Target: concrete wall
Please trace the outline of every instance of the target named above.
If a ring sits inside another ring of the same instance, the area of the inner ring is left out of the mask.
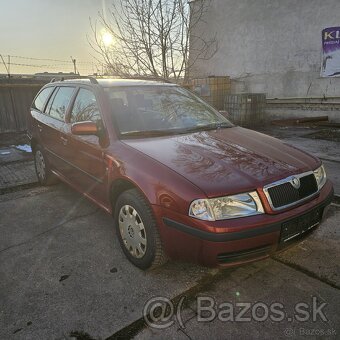
[[[203,17],[203,23],[195,28],[193,34],[208,39],[216,35],[218,46],[218,51],[211,59],[198,61],[192,70],[191,76],[227,75],[238,80],[234,85],[234,92],[265,92],[267,97],[280,98],[284,97],[329,96],[340,96],[340,78],[320,78],[321,52],[321,32],[325,27],[340,26],[340,0],[211,0],[208,9]],[[195,50],[198,46],[192,46],[191,59],[195,57]]]

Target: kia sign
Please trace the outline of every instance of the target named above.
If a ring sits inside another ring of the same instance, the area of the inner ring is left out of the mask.
[[[321,69],[321,77],[329,77],[340,76],[340,27],[331,27],[329,28],[325,28],[322,32],[322,41],[323,53]]]

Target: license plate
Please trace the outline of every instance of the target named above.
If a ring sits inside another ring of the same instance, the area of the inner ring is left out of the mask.
[[[322,209],[315,209],[308,213],[286,222],[282,224],[281,229],[280,242],[287,242],[291,240],[316,227],[320,223],[322,214]]]

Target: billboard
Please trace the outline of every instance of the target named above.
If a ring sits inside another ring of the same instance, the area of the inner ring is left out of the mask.
[[[335,27],[325,28],[322,32],[322,49],[323,55],[322,54],[321,77],[331,77],[340,76],[340,27]]]

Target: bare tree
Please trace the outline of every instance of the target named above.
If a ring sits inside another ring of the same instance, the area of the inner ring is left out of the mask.
[[[92,47],[99,55],[107,73],[122,76],[131,76],[135,75],[159,77],[176,80],[188,77],[191,68],[198,59],[209,59],[217,52],[217,43],[215,37],[205,41],[202,37],[194,35],[195,28],[198,24],[203,25],[202,17],[207,8],[209,0],[197,0],[189,2],[185,0],[117,0],[112,6],[109,18],[105,18],[103,13],[99,13],[99,19],[95,23],[90,22],[93,34],[89,42]],[[104,42],[98,26],[103,27],[107,33],[111,34],[113,38],[113,43],[109,45]],[[195,46],[194,57],[189,58],[189,46]]]

